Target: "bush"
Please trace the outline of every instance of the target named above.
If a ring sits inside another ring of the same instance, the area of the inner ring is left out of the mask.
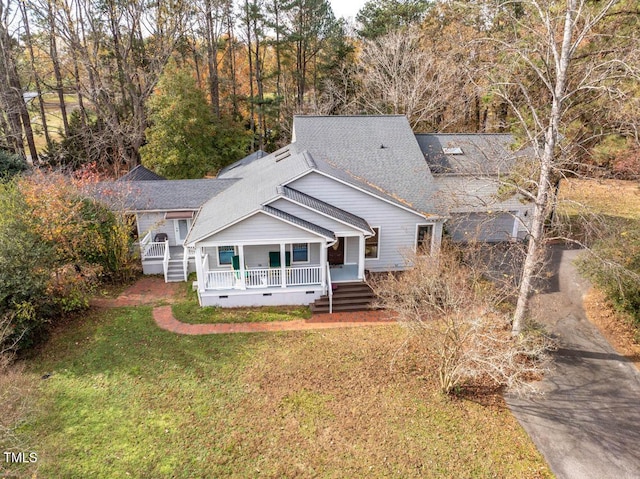
[[[0,180],[4,178],[10,178],[27,170],[28,166],[25,160],[18,155],[13,154],[4,150],[0,150]]]
[[[636,328],[640,328],[640,226],[635,222],[627,222],[616,228],[608,238],[598,241],[592,249],[592,254],[578,262],[579,270],[604,292],[608,298],[619,310],[629,313],[633,319]]]

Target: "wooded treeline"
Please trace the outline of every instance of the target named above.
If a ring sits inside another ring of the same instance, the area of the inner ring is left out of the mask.
[[[111,175],[119,175],[141,161],[141,153],[162,172],[164,157],[171,158],[170,177],[200,176],[257,149],[271,151],[289,141],[293,114],[350,114],[405,113],[416,131],[496,132],[514,131],[527,139],[521,127],[529,123],[535,136],[536,113],[550,109],[548,88],[538,70],[552,74],[552,59],[539,54],[563,25],[544,25],[533,12],[566,8],[563,2],[526,0],[519,2],[431,2],[424,0],[385,0],[368,2],[358,15],[355,26],[335,17],[327,0],[65,0],[0,0],[0,149],[52,165],[75,168],[92,161]],[[582,164],[590,152],[589,164],[630,173],[638,169],[640,103],[638,92],[638,0],[618,0],[573,53],[569,86],[580,90],[572,99],[562,126]],[[199,165],[179,171],[180,155],[203,148]],[[207,108],[177,108],[202,102]],[[35,92],[30,103],[23,99],[25,92]],[[160,144],[144,146],[152,136]],[[200,132],[204,140],[188,142]],[[168,153],[169,145],[186,145]],[[188,124],[204,124],[193,131]]]

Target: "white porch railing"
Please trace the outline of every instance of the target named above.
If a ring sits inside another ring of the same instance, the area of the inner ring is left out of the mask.
[[[286,286],[293,286],[312,285],[321,284],[321,266],[308,266],[306,267],[296,267],[286,268]]]
[[[189,259],[191,258],[195,258],[195,248],[193,247],[188,247],[184,246],[183,257],[183,267],[184,281],[188,281],[188,273]]]
[[[332,309],[333,293],[331,275],[329,262],[327,262],[326,265],[327,290],[327,293],[329,301],[329,314],[332,314]]]
[[[282,270],[279,268],[257,268],[255,269],[247,269],[244,273],[244,278],[239,270],[228,271],[205,271],[205,290],[257,288],[282,287]],[[304,267],[289,267],[285,268],[285,286],[295,286],[318,285],[322,284],[322,266],[306,266]]]
[[[164,243],[164,252],[163,263],[163,267],[165,282],[169,281],[168,280],[168,269],[170,257],[170,253],[169,242],[167,239]]]
[[[164,258],[165,254],[165,248],[168,249],[168,241],[159,242],[155,242],[151,241],[151,234],[150,232],[140,241],[141,255],[142,259],[157,259]]]
[[[206,290],[225,289],[234,289],[234,288],[239,280],[239,272],[233,271],[209,271],[204,273],[205,288]]]

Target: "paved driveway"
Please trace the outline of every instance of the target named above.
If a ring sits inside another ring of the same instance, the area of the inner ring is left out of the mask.
[[[507,397],[507,402],[518,420],[532,438],[558,478],[605,479],[640,478],[640,373],[628,359],[617,354],[597,330],[585,317],[581,305],[581,298],[588,285],[578,277],[571,262],[579,252],[559,249],[553,253],[552,266],[556,273],[551,282],[551,290],[535,298],[537,310],[542,312],[542,318],[551,333],[558,337],[559,343],[554,371],[540,383],[545,396],[526,399]]]

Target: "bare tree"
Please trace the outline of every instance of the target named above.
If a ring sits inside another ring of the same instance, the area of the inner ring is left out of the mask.
[[[491,279],[486,277],[487,263],[492,261],[481,250],[474,248],[466,250],[445,244],[437,257],[426,254],[417,254],[409,258],[414,268],[399,274],[390,274],[372,282],[381,306],[393,312],[399,321],[420,343],[429,369],[437,376],[442,391],[448,393],[473,381],[489,381],[493,386],[506,387],[517,392],[534,391],[534,386],[528,381],[546,371],[550,343],[542,334],[529,335],[515,342],[510,333],[510,316],[501,306],[513,290],[513,282],[499,280],[499,274]]]
[[[440,129],[438,116],[455,93],[453,84],[457,74],[455,64],[427,50],[422,43],[422,35],[418,27],[413,27],[402,30],[396,30],[375,39],[366,41],[359,59],[361,88],[358,95],[359,102],[367,113],[382,114],[405,114],[413,127]]]
[[[534,204],[528,243],[528,250],[522,273],[517,305],[513,318],[513,334],[518,335],[523,329],[530,297],[534,289],[533,280],[542,258],[546,241],[544,227],[555,203],[556,185],[577,146],[570,132],[571,112],[583,99],[582,95],[588,92],[599,92],[612,98],[620,98],[616,81],[629,75],[629,66],[620,56],[621,49],[601,49],[601,38],[615,33],[602,31],[602,24],[621,2],[612,0],[594,4],[585,0],[569,0],[562,2],[551,0],[529,0],[520,3],[526,14],[506,9],[495,18],[509,23],[510,27],[487,41],[497,42],[505,58],[501,65],[509,71],[497,69],[499,74],[495,76],[493,92],[504,100],[515,116],[533,153],[535,163],[534,176],[530,179],[535,189],[519,188],[519,192]]]

